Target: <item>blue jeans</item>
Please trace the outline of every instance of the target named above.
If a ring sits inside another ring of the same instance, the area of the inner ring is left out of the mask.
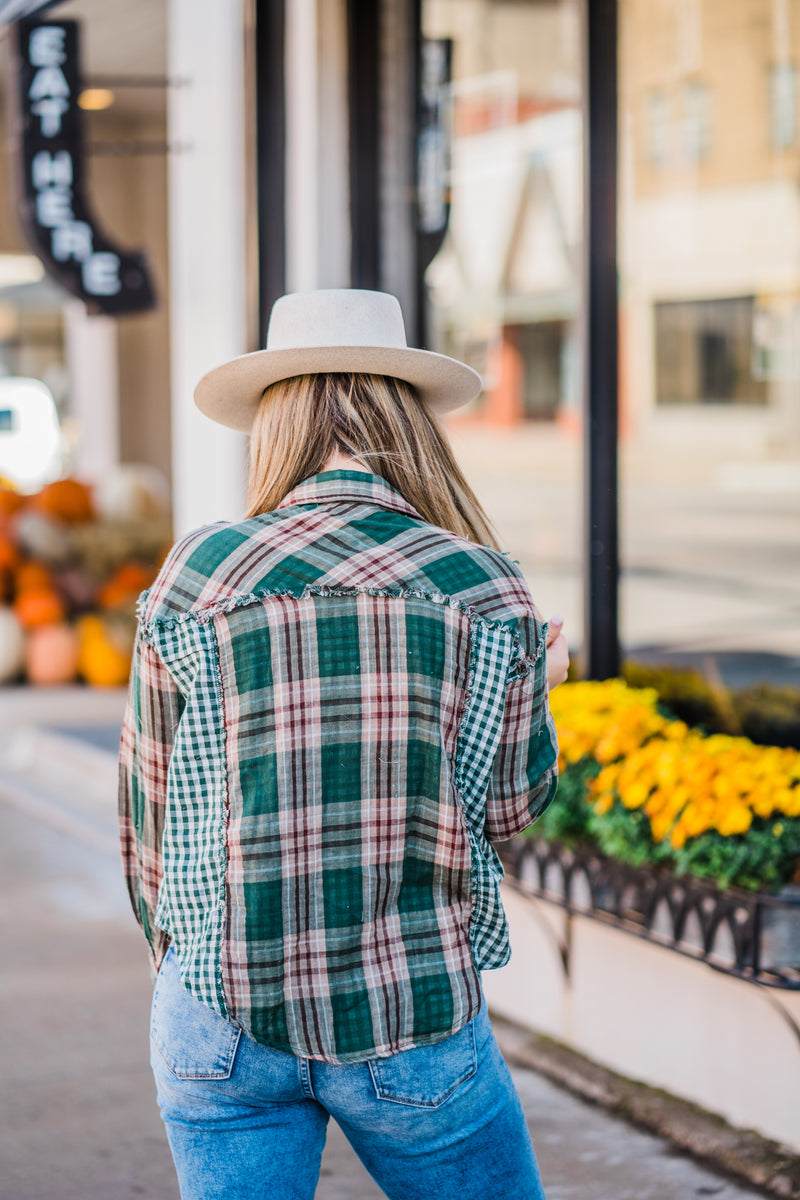
[[[388,1197],[403,1200],[484,1200],[496,1196],[508,1200],[544,1200],[543,1188],[521,1105],[491,1029],[485,1003],[478,1016],[454,1035],[432,1046],[407,1050],[390,1057],[345,1065],[301,1058],[258,1044],[191,996],[181,983],[174,951],[168,951],[155,987],[151,1027],[151,1056],[160,1105],[184,1200],[312,1200],[317,1185],[328,1120],[333,1115],[369,1173]]]

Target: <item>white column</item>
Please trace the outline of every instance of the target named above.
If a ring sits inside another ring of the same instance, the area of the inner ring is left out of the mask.
[[[77,436],[69,470],[85,482],[98,482],[119,462],[119,387],[116,319],[105,316],[89,316],[83,300],[73,299],[64,305],[66,355],[69,380],[69,415],[74,424]]]
[[[193,388],[206,370],[246,351],[244,71],[244,17],[242,0],[168,0],[168,68],[170,77],[187,80],[185,86],[169,88],[168,135],[170,143],[184,148],[169,157],[169,229],[173,495],[176,536],[207,521],[237,519],[244,509],[246,438],[199,415],[193,404]]]
[[[350,286],[351,246],[349,167],[349,111],[348,78],[347,11],[346,0],[320,0],[318,11],[318,44],[320,48],[318,109],[319,115],[319,157],[321,176],[324,183],[318,194],[319,262],[318,288]]]
[[[346,0],[291,0],[286,9],[285,74],[286,78],[286,291],[303,291],[326,287],[347,287],[350,281],[350,259]]]
[[[316,0],[292,0],[286,7],[285,46],[286,116],[286,285],[289,292],[313,290],[318,286],[318,240],[317,201],[320,179],[319,167],[317,15]]]

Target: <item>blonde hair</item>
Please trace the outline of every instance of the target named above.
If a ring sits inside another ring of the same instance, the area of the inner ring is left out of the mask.
[[[298,483],[320,472],[337,451],[353,459],[394,486],[427,522],[482,544],[498,548],[496,537],[489,521],[458,466],[444,434],[436,420],[408,383],[388,376],[357,374],[312,374],[282,380],[266,388],[251,431],[250,445],[248,517],[274,510]]]

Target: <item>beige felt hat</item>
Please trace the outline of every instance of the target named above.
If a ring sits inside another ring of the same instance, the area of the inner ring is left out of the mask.
[[[403,318],[398,299],[386,293],[352,289],[332,289],[285,295],[272,308],[265,350],[243,355],[215,368],[202,378],[195,391],[195,402],[200,411],[218,423],[249,433],[265,388],[277,381],[304,374],[345,372],[387,375],[409,382],[433,411],[441,415],[475,399],[481,388],[481,377],[467,365],[445,356],[407,346]]]

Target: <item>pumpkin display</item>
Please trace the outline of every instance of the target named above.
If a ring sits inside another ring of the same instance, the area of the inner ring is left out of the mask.
[[[87,485],[75,479],[67,478],[47,484],[30,500],[30,507],[66,523],[79,523],[91,520],[95,514],[91,490]]]
[[[146,466],[121,465],[94,489],[76,479],[64,479],[46,485],[35,496],[21,496],[8,481],[0,478],[0,684],[24,680],[39,686],[64,685],[78,678],[93,686],[114,687],[127,683],[135,633],[135,605],[139,595],[153,583],[165,546],[171,543],[168,484],[160,472]]]
[[[29,632],[25,652],[25,669],[28,682],[40,686],[52,686],[70,683],[76,678],[79,654],[79,637],[77,631],[65,622],[39,626]]]
[[[18,595],[14,605],[14,611],[21,625],[28,630],[41,626],[62,621],[65,617],[64,604],[59,594],[52,588],[36,587],[24,591]]]
[[[23,667],[25,654],[25,636],[21,625],[15,613],[8,607],[0,607],[0,683],[7,683],[13,681],[19,674]]]
[[[126,683],[129,675],[133,644],[133,635],[129,633],[126,627],[95,614],[88,614],[80,619],[78,626],[79,643],[78,666],[79,673],[89,685],[103,687],[119,687]]]

